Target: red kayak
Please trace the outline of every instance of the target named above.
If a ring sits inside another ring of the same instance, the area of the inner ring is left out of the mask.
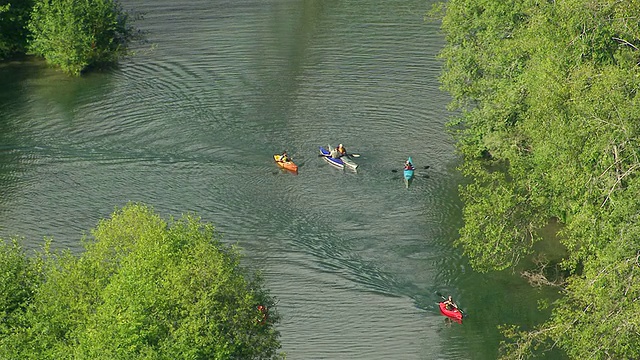
[[[462,321],[463,315],[460,311],[461,310],[455,309],[455,308],[451,310],[447,309],[445,304],[442,302],[440,302],[439,305],[441,313],[446,316],[454,320],[459,323],[463,322]]]

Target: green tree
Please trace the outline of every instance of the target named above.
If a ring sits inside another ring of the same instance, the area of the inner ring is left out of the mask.
[[[10,334],[17,327],[21,325],[22,317],[27,306],[39,282],[38,272],[36,267],[36,263],[27,258],[21,246],[17,240],[13,240],[10,244],[0,240],[0,337],[4,337]]]
[[[562,224],[558,237],[569,255],[559,265],[568,279],[562,289],[564,296],[556,302],[550,320],[529,332],[505,326],[511,341],[505,342],[504,358],[520,359],[540,353],[548,347],[559,347],[572,358],[591,357],[617,359],[638,358],[640,276],[638,224],[640,209],[637,199],[640,183],[640,94],[640,1],[591,0],[541,1],[533,0],[451,0],[443,5],[442,27],[448,41],[441,55],[446,63],[441,83],[453,98],[452,106],[461,112],[450,124],[463,160],[461,169],[468,181],[461,189],[465,221],[457,241],[476,270],[487,271],[513,268],[525,255],[533,253],[540,229],[552,220]]]
[[[0,1],[0,59],[2,59],[19,54],[23,54],[26,50],[28,33],[27,29],[27,25],[33,4],[33,0],[14,0],[10,2]]]
[[[190,214],[176,220],[164,221],[149,208],[138,204],[129,204],[98,225],[92,232],[92,238],[85,239],[86,250],[79,258],[67,252],[57,253],[45,251],[40,254],[43,279],[32,296],[22,324],[3,339],[0,357],[30,359],[256,359],[277,358],[280,345],[275,327],[279,319],[273,300],[263,288],[260,276],[241,266],[241,256],[236,249],[223,246],[216,238],[213,227]],[[260,304],[269,309],[267,318],[257,309]]]
[[[49,64],[57,66],[69,74],[78,75],[89,67],[101,67],[115,64],[126,52],[128,42],[134,37],[134,32],[128,23],[129,17],[117,0],[89,0],[85,1],[65,0],[36,0],[28,27],[30,31],[29,52],[45,58]]]

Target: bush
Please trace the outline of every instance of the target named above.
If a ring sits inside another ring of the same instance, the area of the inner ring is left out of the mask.
[[[36,0],[28,27],[31,33],[28,49],[29,53],[44,57],[49,64],[59,66],[68,74],[79,75],[89,67],[101,67],[114,64],[125,54],[128,41],[132,39],[134,32],[128,25],[128,16],[116,0],[89,0],[85,1],[67,0]]]
[[[26,51],[27,41],[27,25],[33,4],[33,0],[15,0],[9,3],[0,6],[0,60],[18,54],[22,54]]]
[[[0,358],[27,359],[265,359],[280,357],[276,352],[280,345],[275,325],[280,320],[274,308],[274,301],[263,288],[260,276],[240,266],[241,255],[233,248],[224,247],[216,238],[213,227],[192,216],[165,222],[148,207],[131,204],[112,215],[111,219],[101,221],[92,233],[93,238],[86,240],[86,252],[78,258],[67,252],[56,254],[46,251],[40,255],[42,280],[30,300],[22,322],[3,334],[0,343]],[[269,309],[268,313],[259,310],[260,305]]]

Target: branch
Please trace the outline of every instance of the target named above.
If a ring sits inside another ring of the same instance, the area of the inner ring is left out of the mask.
[[[612,39],[617,41],[623,44],[631,47],[637,51],[640,50],[640,49],[631,43],[623,39],[618,38],[616,37],[612,37]]]
[[[531,260],[538,266],[538,269],[531,271],[522,271],[521,276],[527,279],[530,285],[533,286],[540,287],[544,285],[548,286],[559,287],[562,291],[566,291],[565,285],[567,284],[567,281],[561,276],[556,275],[555,279],[549,280],[545,274],[545,269],[549,266],[549,261],[544,258],[542,255]]]
[[[621,181],[622,179],[628,175],[639,166],[639,164],[635,164],[629,168],[625,173],[619,176],[617,180],[614,184],[609,191],[607,196],[603,202],[601,206],[601,207],[605,207],[604,206],[609,199],[612,193],[616,187]]]

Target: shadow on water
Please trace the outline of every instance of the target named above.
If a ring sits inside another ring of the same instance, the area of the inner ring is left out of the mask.
[[[24,147],[24,141],[21,136],[27,131],[24,127],[24,114],[28,109],[29,98],[25,84],[31,80],[36,79],[40,76],[43,70],[43,63],[31,58],[25,58],[19,60],[0,62],[0,79],[2,79],[2,87],[0,87],[0,104],[2,104],[2,111],[0,111],[0,189],[0,216],[10,208],[11,194],[15,192],[25,171],[29,168],[28,164],[23,164],[24,155],[19,149]]]
[[[98,73],[88,74],[82,77],[69,77],[58,70],[47,66],[43,60],[33,57],[26,57],[19,60],[0,63],[0,77],[4,86],[0,89],[0,101],[3,110],[0,114],[0,180],[2,191],[0,195],[0,215],[6,220],[21,217],[12,213],[8,216],[9,207],[17,202],[38,203],[42,174],[51,181],[60,172],[55,164],[67,162],[76,153],[86,153],[81,142],[74,139],[73,127],[80,123],[99,123],[100,119],[91,115],[91,108],[110,93],[112,76],[107,73]],[[17,229],[2,229],[7,236],[12,236]],[[35,246],[40,246],[39,239],[30,239],[38,242]],[[15,236],[25,236],[21,232]],[[93,104],[87,107],[82,107],[86,104]]]

